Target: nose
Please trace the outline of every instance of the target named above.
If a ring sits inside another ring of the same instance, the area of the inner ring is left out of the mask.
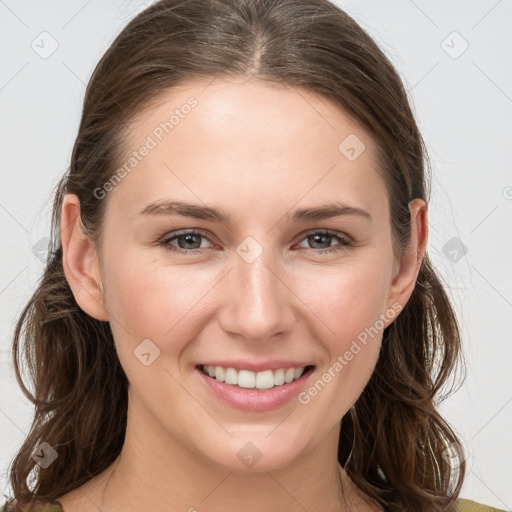
[[[219,322],[224,331],[232,336],[237,336],[253,342],[259,343],[274,339],[276,335],[289,333],[295,321],[294,305],[298,300],[291,287],[289,275],[282,266],[275,262],[270,249],[265,249],[252,263],[237,255],[234,259],[234,266],[224,280],[223,291],[224,297],[223,306],[219,312]]]

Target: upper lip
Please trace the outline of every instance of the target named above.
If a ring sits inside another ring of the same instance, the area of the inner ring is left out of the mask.
[[[274,360],[257,363],[253,361],[239,360],[215,360],[213,361],[203,362],[195,366],[217,366],[225,368],[234,368],[237,370],[245,369],[250,371],[257,372],[268,370],[276,370],[281,368],[285,369],[290,368],[300,368],[313,365],[310,363],[297,361],[283,360]]]

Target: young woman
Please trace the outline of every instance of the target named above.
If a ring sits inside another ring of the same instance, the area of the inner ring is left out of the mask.
[[[69,169],[56,190],[53,221],[53,242],[42,281],[17,323],[13,347],[17,379],[35,406],[34,425],[9,470],[14,497],[2,510],[86,512],[149,511],[441,511],[492,510],[458,497],[466,471],[457,436],[436,409],[436,395],[451,374],[460,355],[460,335],[453,309],[428,257],[428,181],[425,148],[398,74],[370,37],[344,11],[324,0],[163,0],[146,9],[128,24],[101,59],[87,88],[82,118]],[[21,381],[21,355],[33,373],[33,395]]]

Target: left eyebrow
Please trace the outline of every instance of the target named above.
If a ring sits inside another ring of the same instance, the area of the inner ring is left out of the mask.
[[[142,209],[139,213],[141,215],[176,215],[214,222],[219,222],[227,224],[231,224],[233,218],[221,208],[207,206],[175,200],[160,200],[151,203]],[[371,215],[363,209],[336,201],[315,207],[296,209],[286,215],[286,219],[290,222],[299,223],[297,222],[324,220],[330,218],[348,215],[354,215],[362,217],[372,221]]]
[[[352,206],[336,201],[316,207],[299,209],[289,213],[286,217],[293,222],[310,221],[323,220],[335,217],[349,215],[358,215],[372,222],[372,218],[369,212],[358,207]]]

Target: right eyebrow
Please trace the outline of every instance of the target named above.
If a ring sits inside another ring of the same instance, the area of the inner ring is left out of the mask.
[[[212,207],[176,200],[159,200],[151,203],[144,208],[138,213],[141,215],[177,215],[210,221],[219,222],[227,224],[231,223],[231,216],[226,213],[220,208],[216,207]]]

